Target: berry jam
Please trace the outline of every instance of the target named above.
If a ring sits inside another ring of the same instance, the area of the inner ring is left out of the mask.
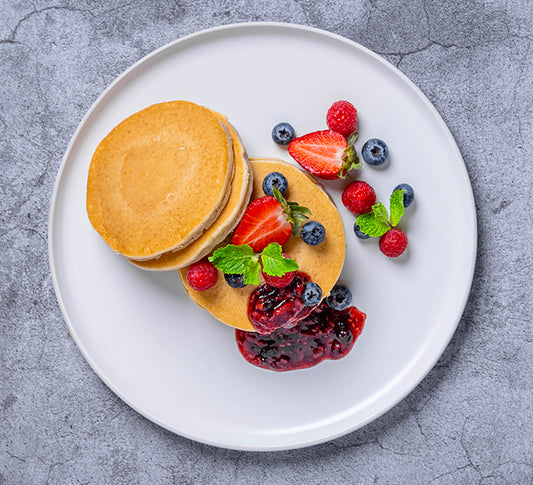
[[[291,328],[281,328],[268,335],[237,330],[236,337],[239,350],[245,359],[253,365],[266,369],[277,371],[285,371],[308,368],[316,365],[326,359],[339,359],[348,354],[363,329],[366,315],[353,306],[341,311],[332,309],[323,301],[318,307],[296,325]]]
[[[304,305],[302,297],[305,287],[305,283],[311,280],[309,276],[301,272],[296,272],[296,274],[291,282],[284,288],[276,288],[264,283],[257,287],[250,295],[248,303],[248,317],[254,328],[260,334],[268,334],[281,327],[289,328],[293,326],[300,320],[309,315],[313,307]]]

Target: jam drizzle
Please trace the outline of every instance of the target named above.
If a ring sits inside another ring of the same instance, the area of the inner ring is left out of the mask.
[[[239,330],[236,331],[236,338],[239,350],[245,359],[253,365],[266,369],[277,371],[285,371],[308,368],[316,365],[326,359],[340,359],[349,353],[358,337],[362,333],[366,315],[353,306],[340,311],[331,308],[323,301],[317,308],[291,328],[282,327],[267,335]]]

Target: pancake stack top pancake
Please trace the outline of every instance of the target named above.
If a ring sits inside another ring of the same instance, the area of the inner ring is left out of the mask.
[[[173,101],[153,105],[130,116],[113,129],[97,147],[90,165],[87,186],[87,212],[92,225],[113,250],[133,260],[144,260],[156,257],[166,252],[186,248],[212,225],[224,207],[230,194],[234,171],[234,160],[231,138],[224,125],[215,114],[206,108],[187,101]]]

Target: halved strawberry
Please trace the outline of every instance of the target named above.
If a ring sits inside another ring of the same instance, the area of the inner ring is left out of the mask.
[[[247,244],[251,246],[254,252],[260,252],[273,241],[282,245],[286,243],[292,234],[298,234],[302,221],[306,220],[310,214],[310,210],[293,202],[287,202],[278,190],[274,187],[274,196],[265,196],[254,200],[247,208],[232,237],[232,244],[236,245]]]
[[[331,130],[324,130],[310,133],[294,139],[289,145],[288,150],[290,155],[306,170],[317,177],[323,179],[332,180],[338,178],[344,178],[347,172],[353,169],[359,169],[361,166],[353,145],[357,137],[357,133],[352,134],[347,141],[343,135]]]

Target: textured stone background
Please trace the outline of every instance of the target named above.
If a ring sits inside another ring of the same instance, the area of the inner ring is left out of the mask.
[[[533,2],[527,0],[489,1],[394,0],[340,1],[291,0],[266,2],[140,1],[0,0],[0,245],[2,254],[0,318],[0,484],[76,483],[198,483],[301,484],[350,483],[519,484],[533,482],[532,338],[531,319],[532,284],[533,86]],[[69,337],[54,295],[47,258],[47,215],[54,179],[66,146],[79,121],[100,92],[127,67],[157,47],[186,34],[223,23],[271,20],[308,24],[336,32],[379,52],[409,76],[435,104],[458,142],[473,184],[479,223],[478,261],[472,292],[458,331],[436,367],[409,397],[384,416],[363,429],[324,445],[290,452],[260,454],[220,450],[178,437],[151,423],[122,403],[93,373]]]

